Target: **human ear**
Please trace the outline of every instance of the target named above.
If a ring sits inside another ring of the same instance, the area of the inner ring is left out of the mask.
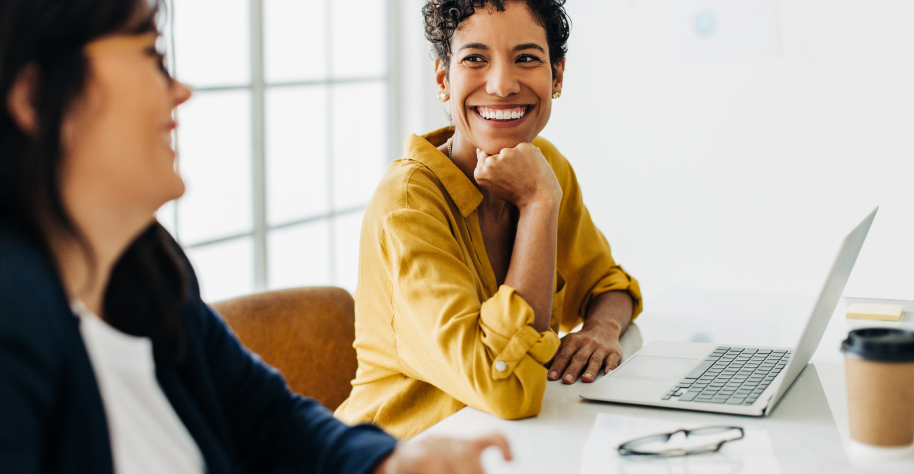
[[[561,58],[553,67],[554,71],[553,84],[553,93],[561,93],[562,89],[563,81],[563,76],[566,60],[566,58]]]
[[[6,104],[8,112],[18,127],[25,133],[29,135],[34,135],[37,131],[37,112],[35,106],[35,98],[38,79],[38,75],[36,66],[32,64],[25,67],[18,73],[10,89],[6,98]]]
[[[449,86],[447,76],[447,71],[445,70],[444,63],[441,59],[435,59],[436,92],[441,99],[442,95],[449,97]]]

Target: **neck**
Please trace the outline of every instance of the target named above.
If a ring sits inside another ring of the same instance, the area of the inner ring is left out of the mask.
[[[101,257],[96,249],[90,243],[84,242],[81,246],[75,237],[68,235],[58,235],[50,239],[52,254],[61,277],[65,292],[70,300],[78,299],[90,310],[96,314],[101,315],[103,307],[104,291],[112,269],[113,263],[110,258]]]
[[[452,135],[451,159],[454,163],[474,184],[479,189],[483,192],[484,196],[488,197],[488,192],[475,181],[474,172],[478,162],[475,145],[464,139],[462,135],[455,130],[453,137]],[[444,146],[444,153],[447,154],[447,143]]]
[[[122,219],[115,213],[108,212],[110,207],[92,206],[83,201],[66,206],[74,224],[82,233],[82,242],[74,236],[60,229],[52,229],[48,232],[51,251],[58,269],[68,298],[80,300],[89,310],[104,318],[104,297],[113,268],[131,242],[149,225],[152,219]]]

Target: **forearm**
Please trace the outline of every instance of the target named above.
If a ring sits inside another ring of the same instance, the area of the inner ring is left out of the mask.
[[[504,284],[514,288],[517,292],[534,310],[535,320],[533,327],[539,332],[547,331],[550,324],[555,273],[557,240],[558,202],[543,201],[521,208],[511,263]]]
[[[617,338],[626,330],[632,319],[634,308],[633,300],[627,291],[610,291],[597,296],[588,306],[586,318],[582,329],[600,329],[613,332]]]

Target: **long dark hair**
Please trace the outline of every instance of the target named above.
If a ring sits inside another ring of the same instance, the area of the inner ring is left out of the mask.
[[[92,252],[82,233],[65,210],[60,193],[60,178],[62,154],[61,129],[65,114],[84,90],[89,72],[88,61],[83,51],[85,45],[97,38],[114,33],[136,33],[156,31],[160,8],[159,1],[141,0],[1,0],[0,5],[0,135],[0,221],[16,229],[37,244],[51,258],[51,252],[46,234],[48,224],[63,231],[79,242],[91,264]],[[129,334],[152,338],[156,364],[174,364],[183,356],[185,340],[181,311],[188,294],[186,273],[168,233],[157,222],[150,225],[128,248],[115,265],[104,298],[104,317],[109,324]],[[38,128],[32,134],[19,129],[5,103],[15,81],[26,67],[34,67],[37,74],[37,86],[34,102]]]

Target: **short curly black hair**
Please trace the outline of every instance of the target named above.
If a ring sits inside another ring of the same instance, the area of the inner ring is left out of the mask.
[[[435,58],[443,61],[445,69],[449,70],[451,51],[451,39],[455,31],[463,21],[474,14],[476,8],[488,7],[490,11],[505,11],[505,5],[513,1],[525,4],[539,24],[545,28],[551,64],[555,74],[555,67],[567,52],[567,43],[571,28],[571,21],[565,10],[566,0],[428,0],[422,11],[424,16],[426,38],[432,43]]]

